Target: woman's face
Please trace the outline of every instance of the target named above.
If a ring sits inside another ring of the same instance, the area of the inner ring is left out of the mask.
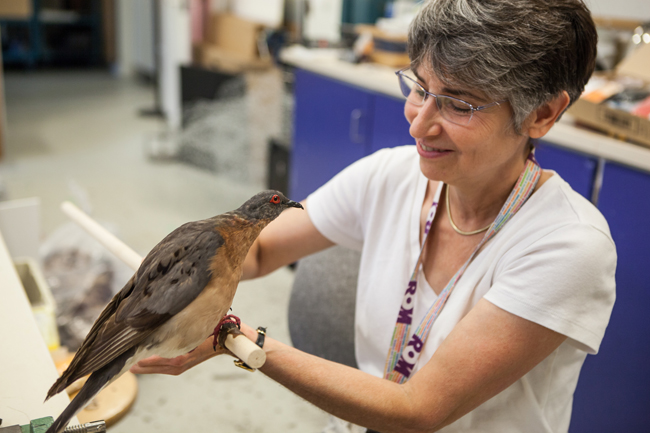
[[[405,102],[405,115],[410,124],[410,133],[416,140],[421,169],[424,175],[431,180],[439,180],[452,185],[482,185],[486,182],[503,178],[509,181],[512,176],[518,176],[525,162],[528,137],[515,134],[510,124],[512,113],[510,105],[506,102],[474,113],[468,125],[463,126],[452,123],[442,118],[434,97],[428,97],[423,106],[418,106]],[[467,88],[448,88],[433,75],[421,67],[414,72],[422,86],[431,93],[452,96],[463,100],[475,106],[485,105],[492,102],[479,90]]]

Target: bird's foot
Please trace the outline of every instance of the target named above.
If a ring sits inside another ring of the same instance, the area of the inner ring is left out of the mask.
[[[218,345],[225,349],[225,336],[233,330],[235,329],[239,330],[241,327],[241,320],[237,316],[233,315],[225,315],[221,320],[215,328],[212,335],[214,336],[213,343],[213,349],[216,351],[217,344]],[[222,330],[227,331],[222,334],[221,333]],[[224,335],[224,337],[220,338],[220,335]]]

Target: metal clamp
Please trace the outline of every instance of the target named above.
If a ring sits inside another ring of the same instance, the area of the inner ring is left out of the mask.
[[[67,427],[64,431],[64,433],[102,433],[106,432],[106,425],[104,421],[95,421],[93,422],[86,423],[82,425],[75,425]]]
[[[235,360],[234,361],[235,366],[250,372],[254,372],[255,370],[239,359]]]

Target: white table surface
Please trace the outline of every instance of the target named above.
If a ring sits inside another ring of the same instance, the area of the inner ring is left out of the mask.
[[[295,46],[282,50],[281,59],[288,64],[372,91],[398,98],[403,98],[397,84],[397,80],[394,74],[396,68],[370,63],[352,64],[339,59],[340,52],[335,49],[310,49],[300,46]],[[650,172],[650,148],[639,145],[618,140],[596,132],[575,126],[573,120],[569,114],[565,114],[562,120],[556,124],[542,140],[554,143],[560,146]]]
[[[18,424],[29,424],[30,420],[47,416],[57,417],[70,401],[66,393],[61,393],[44,403],[44,400],[48,390],[58,377],[54,363],[37,327],[30,305],[0,232],[0,403],[0,416],[3,427]],[[78,424],[76,417],[70,424]]]

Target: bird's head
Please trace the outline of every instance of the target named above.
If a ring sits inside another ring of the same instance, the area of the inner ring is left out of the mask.
[[[303,209],[303,207],[300,203],[290,200],[279,191],[271,190],[266,190],[255,195],[245,202],[238,210],[241,213],[250,219],[263,220],[271,221],[278,217],[283,210],[292,207]]]

